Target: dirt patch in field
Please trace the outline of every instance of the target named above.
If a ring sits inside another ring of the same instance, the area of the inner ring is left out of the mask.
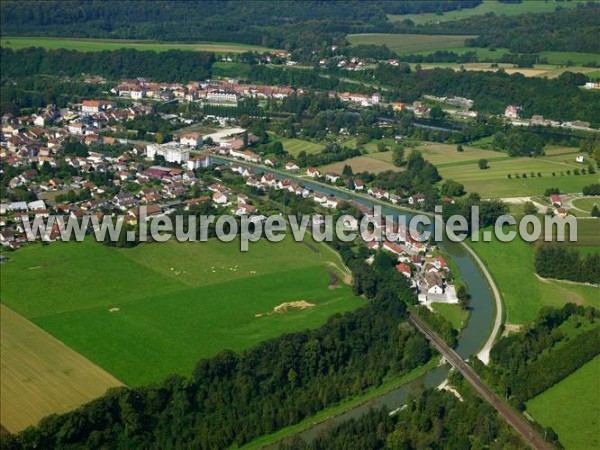
[[[111,313],[115,312],[119,312],[120,310],[120,308],[116,307],[112,307],[114,308],[111,308],[107,311]]]
[[[339,287],[339,280],[338,276],[335,272],[331,271],[328,271],[328,274],[330,278],[330,282],[328,286],[329,289],[333,289]]]
[[[285,313],[290,309],[298,309],[302,310],[310,308],[315,306],[315,304],[310,303],[306,301],[302,300],[303,301],[286,302],[279,305],[273,308],[273,312],[277,314]]]
[[[297,309],[302,310],[311,308],[316,305],[303,300],[300,301],[285,302],[273,308],[272,312],[266,313],[259,313],[255,314],[255,317],[260,317],[273,314],[282,314],[288,311],[293,309]]]
[[[506,323],[504,326],[504,330],[501,337],[505,337],[514,332],[519,332],[522,328],[523,326],[519,324],[514,324]]]

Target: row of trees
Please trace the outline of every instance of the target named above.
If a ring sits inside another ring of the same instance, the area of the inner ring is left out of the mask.
[[[597,309],[569,304],[560,309],[546,307],[541,311],[537,320],[523,331],[504,337],[492,348],[490,355],[490,363],[488,367],[478,364],[477,368],[496,390],[499,394],[507,396],[518,407],[523,408],[525,401],[539,394],[567,376],[597,355],[600,350],[600,334],[595,323],[599,313]],[[574,333],[566,333],[567,328],[575,329]]]
[[[537,248],[535,256],[535,267],[536,271],[540,276],[548,278],[571,280],[572,281],[600,284],[600,254],[594,252],[583,256],[578,250],[562,245],[543,245]]]

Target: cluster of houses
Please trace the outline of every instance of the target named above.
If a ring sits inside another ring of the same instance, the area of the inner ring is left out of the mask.
[[[598,131],[595,129],[590,127],[590,123],[585,121],[578,120],[561,122],[556,120],[545,118],[541,115],[532,115],[532,117],[528,119],[519,117],[523,107],[515,105],[508,105],[505,109],[504,116],[512,125],[519,126],[546,126],[591,131]]]
[[[110,91],[116,96],[139,100],[146,98],[162,101],[170,101],[176,99],[189,102],[200,101],[217,104],[237,104],[238,100],[245,97],[266,98],[284,98],[295,92],[302,93],[288,86],[268,86],[240,83],[236,80],[229,80],[225,81],[217,80],[194,81],[186,84],[176,83],[153,82],[143,78],[123,80]]]

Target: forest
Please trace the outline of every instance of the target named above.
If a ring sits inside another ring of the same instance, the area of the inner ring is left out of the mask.
[[[515,53],[535,53],[543,51],[556,51],[600,53],[600,5],[594,2],[579,5],[572,9],[561,8],[557,1],[557,11],[549,13],[529,13],[512,16],[498,16],[491,14],[470,17],[464,19],[416,26],[410,21],[399,23],[396,32],[434,34],[478,35],[466,41],[466,45],[473,47],[506,48]]]
[[[488,367],[479,362],[476,368],[497,392],[522,410],[524,403],[552,386],[576,370],[597,355],[600,350],[600,335],[596,322],[600,311],[590,307],[584,307],[569,303],[560,309],[547,307],[543,308],[537,320],[524,330],[504,337],[492,348],[490,355],[490,363]],[[579,330],[574,336],[568,335],[566,327]]]
[[[460,391],[464,401],[460,401],[451,392],[435,390],[425,390],[415,395],[407,401],[407,407],[396,414],[390,416],[390,411],[385,408],[372,410],[360,417],[343,422],[322,433],[309,443],[297,437],[279,447],[283,450],[338,450],[351,448],[357,450],[396,449],[436,449],[502,448],[523,449],[528,448],[502,420],[491,407],[474,394],[465,383],[456,383],[461,385]]]
[[[48,50],[33,47],[15,51],[11,49],[2,47],[0,51],[0,71],[2,79],[17,79],[38,74],[64,76],[77,76],[83,73],[101,76],[111,80],[117,80],[127,78],[146,77],[166,82],[187,82],[191,80],[202,80],[210,77],[210,70],[215,58],[213,53],[174,50],[158,53],[151,51],[138,51],[130,49],[123,49],[115,51],[83,52],[62,49],[54,50]]]
[[[407,322],[406,304],[415,302],[415,298],[404,276],[395,270],[393,257],[379,253],[370,267],[345,244],[332,244],[344,247],[340,253],[354,275],[356,294],[363,294],[370,300],[367,305],[353,312],[333,316],[319,329],[285,335],[262,343],[256,347],[240,354],[225,350],[213,358],[201,360],[190,377],[174,375],[155,385],[133,388],[118,388],[70,413],[50,416],[17,435],[2,436],[2,449],[39,448],[128,448],[151,447],[225,448],[244,444],[259,436],[295,423],[342,399],[361,394],[366,388],[380,385],[385,377],[401,375],[427,362],[433,356],[427,340]]]
[[[600,284],[600,254],[596,253],[590,253],[584,256],[576,249],[565,246],[557,245],[541,245],[536,250],[534,263],[537,274],[544,278],[561,279],[586,283]]]
[[[482,0],[435,0],[424,2],[411,2],[404,0],[363,2],[356,0],[344,2],[316,1],[198,1],[134,1],[108,2],[100,0],[54,1],[22,1],[11,0],[0,2],[0,27],[4,36],[49,36],[91,38],[144,39],[167,41],[212,41],[237,42],[292,50],[309,46],[321,48],[336,42],[342,43],[344,35],[351,33],[392,31],[396,26],[387,20],[386,14],[403,14],[425,12],[440,12],[477,6]]]

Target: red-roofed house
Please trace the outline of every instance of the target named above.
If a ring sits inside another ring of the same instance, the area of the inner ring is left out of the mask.
[[[409,265],[402,263],[396,266],[397,271],[403,274],[408,278],[410,278],[412,274],[412,271]]]

